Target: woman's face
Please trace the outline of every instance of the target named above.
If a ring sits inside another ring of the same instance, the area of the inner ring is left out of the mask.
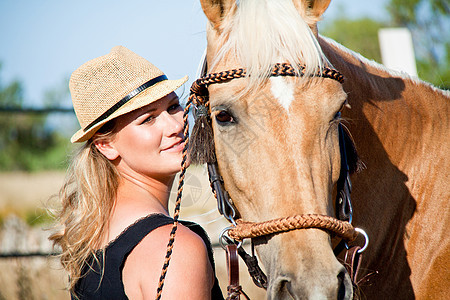
[[[111,151],[115,154],[108,158],[116,161],[119,171],[124,172],[135,172],[155,178],[173,175],[179,171],[182,158],[182,152],[184,145],[182,142],[183,136],[183,110],[180,105],[178,97],[175,93],[171,93],[163,98],[137,110],[116,118],[115,136],[110,142]]]

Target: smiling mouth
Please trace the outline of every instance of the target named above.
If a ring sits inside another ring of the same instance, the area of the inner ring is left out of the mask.
[[[180,140],[180,141],[176,143],[171,146],[164,149],[161,151],[172,152],[178,152],[183,150],[184,146],[183,140]]]

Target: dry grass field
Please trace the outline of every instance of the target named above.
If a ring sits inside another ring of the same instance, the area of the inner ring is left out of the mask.
[[[26,222],[31,223],[39,220],[39,216],[46,207],[54,205],[55,199],[49,201],[52,195],[56,194],[63,181],[64,173],[60,172],[42,172],[40,173],[0,173],[0,253],[8,253],[14,251],[23,253],[39,251],[44,252],[51,252],[51,245],[46,239],[50,232],[45,230],[50,224],[28,226]],[[67,274],[62,270],[58,260],[51,257],[26,257],[22,258],[0,258],[0,300],[6,299],[11,300],[43,300],[70,299],[69,295],[65,288],[67,281]],[[228,222],[217,212],[215,198],[211,193],[205,169],[190,167],[186,175],[181,212],[182,219],[193,221],[203,226],[208,233],[213,244],[217,244],[219,235],[222,229],[228,226]],[[225,260],[225,254],[221,247],[214,248],[217,273],[224,295],[226,295],[227,278]],[[264,299],[264,292],[253,285],[244,265],[240,260],[241,276],[241,283],[245,292],[253,299]],[[176,184],[171,195],[170,211],[173,211],[173,205],[176,194]]]

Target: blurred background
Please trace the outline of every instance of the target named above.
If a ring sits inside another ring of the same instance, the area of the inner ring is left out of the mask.
[[[68,89],[68,80],[72,71],[89,60],[108,53],[113,46],[122,45],[151,61],[173,79],[189,75],[189,83],[179,93],[187,95],[188,88],[195,79],[198,64],[206,45],[205,34],[206,21],[198,0],[158,1],[131,0],[63,1],[0,0],[0,271],[0,299],[69,299],[68,293],[64,289],[67,282],[67,276],[52,253],[57,252],[47,240],[52,221],[47,209],[57,207],[56,195],[62,183],[69,155],[74,150],[68,139],[78,128]],[[333,0],[319,25],[319,32],[372,60],[383,63],[380,29],[391,28],[406,28],[412,39],[413,64],[418,77],[441,88],[450,88],[450,3],[446,0]],[[201,168],[190,168],[187,176],[182,211],[183,218],[198,222],[207,229],[213,243],[217,244],[219,231],[228,225],[216,211],[214,198],[211,194],[205,170]],[[215,252],[222,287],[226,282],[224,251],[218,247]],[[244,272],[242,278],[244,288],[252,298],[258,299],[264,295],[253,286]]]

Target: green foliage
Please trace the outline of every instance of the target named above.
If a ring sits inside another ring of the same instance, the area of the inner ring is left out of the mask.
[[[389,4],[387,5],[387,9],[391,17],[394,24],[406,26],[416,24],[419,18],[419,11],[425,3],[429,5],[431,16],[436,17],[447,17],[450,12],[450,3],[446,0],[391,0]]]
[[[25,220],[28,225],[33,226],[38,226],[48,224],[54,222],[54,218],[52,217],[46,209],[37,209],[33,210],[27,211],[25,213]]]
[[[367,18],[349,19],[340,17],[328,23],[319,31],[324,35],[333,39],[350,49],[357,52],[370,59],[381,62],[381,57],[378,40],[378,30],[383,27],[407,27],[412,33],[418,76],[422,79],[442,88],[450,88],[450,36],[447,31],[450,26],[450,3],[446,0],[391,0],[386,7],[390,18],[390,22],[383,22]],[[345,7],[341,7],[340,16],[346,16]]]
[[[417,60],[417,67],[419,77],[436,85],[442,87],[450,88],[450,53],[450,36],[447,29],[450,28],[450,3],[446,0],[391,0],[387,7],[387,9],[391,17],[391,26],[397,26],[406,27],[411,31]]]
[[[369,18],[363,18],[354,20],[343,18],[336,18],[333,23],[329,23],[321,30],[322,34],[335,40],[350,49],[361,54],[363,56],[381,63],[381,58],[380,49],[378,41],[378,30],[383,27],[383,23],[377,21]]]
[[[4,223],[5,219],[6,219],[10,216],[14,215],[23,220],[30,226],[35,227],[52,224],[55,220],[55,216],[48,210],[44,208],[40,207],[34,207],[22,208],[14,207],[6,205],[0,209],[0,228]]]
[[[16,170],[35,171],[45,169],[60,169],[65,167],[66,158],[69,144],[68,139],[55,130],[50,129],[46,126],[48,116],[41,114],[19,113],[0,112],[0,171]],[[23,95],[23,88],[21,83],[17,80],[5,85],[0,80],[0,107],[19,108],[23,108],[25,103]]]
[[[387,7],[389,13],[391,17],[394,24],[399,24],[403,25],[411,20],[416,20],[416,7],[422,0],[391,0]]]

